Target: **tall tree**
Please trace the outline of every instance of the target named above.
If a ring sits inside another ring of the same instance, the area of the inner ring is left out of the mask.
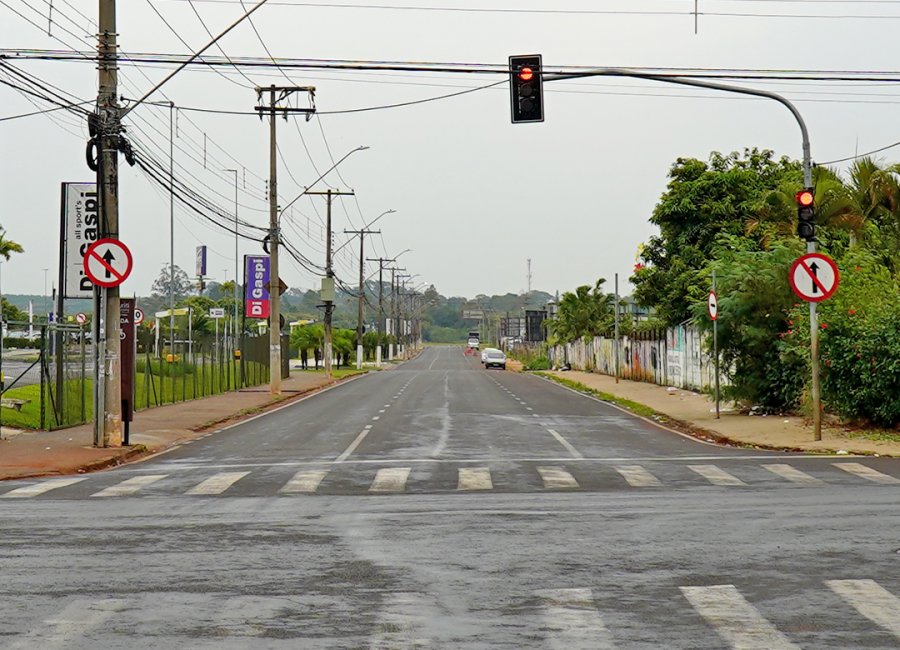
[[[614,295],[603,292],[602,287],[606,280],[600,277],[593,286],[583,285],[576,288],[574,292],[565,292],[560,299],[556,317],[550,325],[552,338],[562,342],[569,342],[579,338],[596,336],[609,331],[613,327],[614,317]]]
[[[635,295],[640,304],[655,307],[659,318],[668,325],[675,325],[691,317],[691,303],[703,299],[708,288],[698,273],[710,260],[717,240],[722,235],[745,236],[748,221],[755,219],[762,196],[788,178],[799,178],[799,164],[786,158],[775,160],[772,151],[752,149],[726,156],[714,152],[708,162],[692,159],[678,159],[669,172],[670,182],[649,220],[661,229],[659,235],[652,237],[641,253],[643,266],[634,273]]]
[[[174,267],[174,278],[170,271],[170,266],[166,263],[162,268],[159,275],[152,285],[152,293],[154,297],[166,299],[170,296],[170,288],[174,288],[174,296],[176,301],[180,301],[186,297],[191,293],[193,286],[191,281],[186,272],[176,265]]]
[[[6,231],[0,226],[0,254],[5,260],[9,260],[12,253],[23,253],[24,251],[23,247],[18,243],[6,238]]]

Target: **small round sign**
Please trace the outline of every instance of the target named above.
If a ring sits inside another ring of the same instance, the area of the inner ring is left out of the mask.
[[[145,316],[143,310],[139,308],[134,308],[134,325],[140,325],[144,320]]]
[[[708,298],[708,312],[711,320],[716,321],[718,313],[718,304],[716,292],[710,291]]]
[[[109,238],[104,238],[93,243],[86,251],[83,260],[84,272],[95,285],[107,288],[119,286],[131,273],[133,262],[130,250],[120,240]]]
[[[81,324],[83,324],[87,322],[87,315],[84,313],[80,312],[75,315],[75,319],[76,323]]]
[[[789,278],[792,289],[800,298],[808,302],[821,302],[832,296],[838,288],[840,278],[838,267],[830,257],[820,253],[808,253],[797,259],[790,268]]]

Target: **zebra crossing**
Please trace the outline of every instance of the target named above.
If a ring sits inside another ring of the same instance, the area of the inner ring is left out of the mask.
[[[686,464],[674,471],[671,466],[662,468],[633,464],[548,463],[537,461],[526,463],[477,466],[466,465],[455,468],[455,480],[450,479],[448,472],[425,471],[428,462],[406,464],[393,463],[385,467],[375,467],[367,463],[351,465],[334,463],[273,477],[271,467],[215,472],[200,479],[182,469],[166,473],[139,474],[95,489],[87,487],[111,481],[118,474],[106,473],[78,477],[46,479],[12,488],[0,494],[0,499],[53,498],[93,498],[104,499],[151,495],[217,496],[233,494],[251,496],[334,494],[387,494],[436,492],[480,493],[494,491],[545,491],[674,488],[713,486],[738,489],[756,486],[822,486],[833,483],[857,485],[900,485],[900,479],[858,462],[835,462],[816,466],[818,477],[789,463],[764,463],[726,468],[715,464]],[[263,485],[257,477],[264,475],[266,479]]]
[[[705,648],[713,635],[731,650],[789,650],[854,647],[863,634],[868,641],[865,647],[894,648],[900,641],[900,597],[872,578],[843,578],[780,590],[776,598],[791,597],[798,589],[814,608],[832,612],[826,625],[812,630],[799,628],[764,597],[746,595],[736,584],[669,585],[644,602],[665,601],[680,622],[682,642],[671,637],[670,626],[652,604],[646,611],[624,612],[613,605],[624,596],[623,587],[593,585],[544,587],[504,594],[495,611],[471,604],[450,613],[436,592],[411,588],[371,594],[353,604],[347,601],[348,615],[369,622],[356,631],[357,637],[341,637],[344,644],[375,649],[451,647],[447,635],[455,632],[453,623],[442,619],[461,616],[476,647],[490,645],[491,625],[500,620],[505,647],[571,650],[613,650],[632,646],[633,638],[627,622],[628,616],[641,617],[641,641],[654,647],[696,647],[696,641],[703,638]],[[157,643],[173,644],[189,631],[192,645],[199,640],[191,617],[198,617],[218,642],[237,641],[243,647],[293,647],[316,622],[314,610],[295,607],[304,598],[301,594],[234,595],[228,596],[155,591],[151,594],[46,598],[19,617],[0,622],[0,631],[8,648],[54,647],[62,639],[68,647],[86,647],[84,641],[103,642],[106,634],[115,635],[120,644],[128,630],[150,633]],[[148,617],[151,596],[155,607],[163,608],[158,618]],[[469,646],[457,635],[455,647]],[[116,627],[107,624],[115,616]]]

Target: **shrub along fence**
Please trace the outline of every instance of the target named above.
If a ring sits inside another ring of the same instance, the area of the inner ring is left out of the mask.
[[[93,420],[94,353],[89,326],[51,324],[35,328],[27,346],[20,342],[26,338],[15,329],[16,350],[5,347],[0,359],[0,371],[5,379],[0,390],[0,425],[49,430],[85,423]],[[206,333],[195,334],[188,340],[176,340],[174,345],[155,345],[152,331],[142,329],[137,336],[133,377],[135,411],[265,384],[269,381],[269,335],[243,335],[237,346],[227,337],[216,338]],[[282,376],[287,376],[287,355],[283,355]],[[287,336],[282,348],[287,351]]]
[[[657,331],[639,332],[631,336],[623,336],[618,346],[619,376],[623,378],[698,391],[707,391],[715,382],[714,358],[708,352],[707,335],[693,326],[680,326]],[[548,350],[553,367],[560,367],[567,363],[573,369],[615,376],[617,349],[615,338],[601,337],[585,340],[581,339],[562,345],[553,346]],[[721,382],[725,385],[726,381],[723,375]]]

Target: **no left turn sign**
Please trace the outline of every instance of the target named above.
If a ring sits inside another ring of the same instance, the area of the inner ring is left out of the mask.
[[[109,238],[105,238],[97,241],[88,248],[83,259],[84,272],[94,284],[107,288],[119,286],[130,274],[133,264],[131,253],[125,244],[118,240]]]
[[[793,264],[790,270],[789,277],[792,289],[799,297],[808,302],[821,302],[832,296],[838,288],[839,282],[839,270],[834,261],[826,255],[818,253],[809,253],[797,259]]]

